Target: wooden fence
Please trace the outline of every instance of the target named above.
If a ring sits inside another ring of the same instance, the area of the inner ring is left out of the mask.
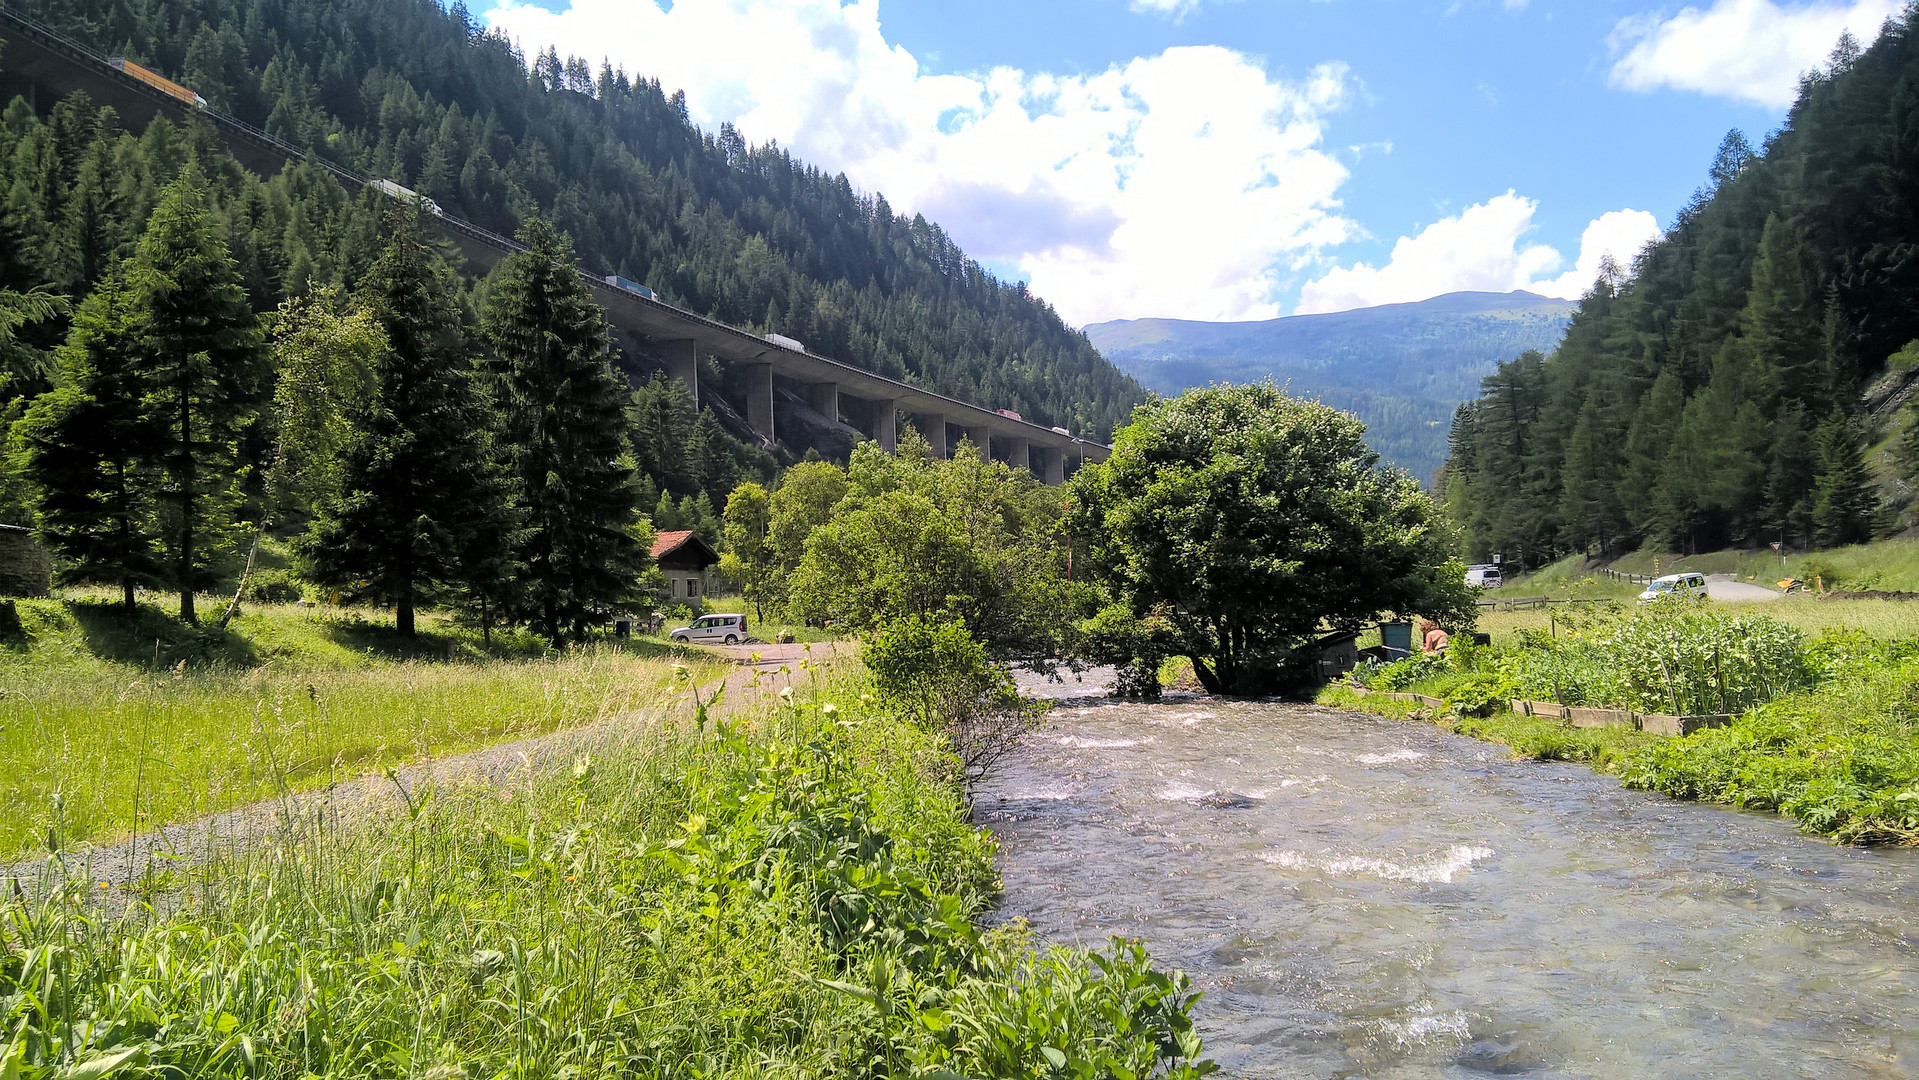
[[[1541,610],[1555,604],[1587,604],[1604,602],[1603,600],[1591,598],[1553,598],[1540,596],[1538,597],[1519,597],[1490,600],[1482,600],[1477,603],[1480,608],[1510,611],[1525,610]]]
[[[1619,581],[1635,584],[1650,584],[1654,579],[1652,575],[1626,573],[1606,568],[1602,568],[1594,571],[1596,576],[1606,577]]]

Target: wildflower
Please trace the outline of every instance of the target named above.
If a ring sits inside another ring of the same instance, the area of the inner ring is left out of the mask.
[[[830,702],[821,705],[821,714],[828,719],[836,717],[839,711],[837,705]]]
[[[784,703],[791,704],[794,696],[793,688],[789,685],[781,689],[778,695]]]

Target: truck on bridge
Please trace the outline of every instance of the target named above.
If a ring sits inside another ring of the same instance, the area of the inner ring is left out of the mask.
[[[145,67],[120,56],[109,58],[108,63],[114,68],[131,77],[196,108],[204,109],[208,107],[208,102],[196,92],[168,79]]]

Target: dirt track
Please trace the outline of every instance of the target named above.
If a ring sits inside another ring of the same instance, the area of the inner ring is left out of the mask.
[[[102,846],[81,845],[57,855],[0,867],[0,881],[14,879],[29,884],[60,873],[115,885],[129,885],[150,870],[182,860],[200,861],[215,853],[230,852],[265,835],[311,825],[333,828],[378,812],[397,810],[404,804],[399,791],[414,792],[429,784],[473,783],[496,788],[508,787],[541,770],[570,764],[580,749],[611,740],[635,738],[686,722],[694,715],[690,689],[651,709],[634,712],[577,728],[402,766],[391,773],[370,774],[154,830],[121,842]],[[714,718],[737,715],[789,685],[803,684],[809,677],[799,663],[824,664],[855,652],[849,644],[836,642],[810,645],[752,645],[711,650],[741,665],[725,678],[698,688],[703,701],[720,692]]]

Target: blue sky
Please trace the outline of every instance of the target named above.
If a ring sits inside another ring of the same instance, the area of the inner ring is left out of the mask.
[[[1624,261],[1697,189],[1718,139],[1735,126],[1758,140],[1782,120],[1797,73],[1820,62],[1846,27],[1868,38],[1899,0],[1698,0],[1690,7],[1629,0],[859,0],[507,0],[482,16],[532,50],[549,44],[687,89],[691,112],[705,127],[731,121],[753,142],[775,140],[906,210],[924,211],[1003,276],[1027,280],[1076,324],[1118,317],[1254,318],[1417,299],[1458,288],[1523,288],[1576,297],[1607,250]]]

